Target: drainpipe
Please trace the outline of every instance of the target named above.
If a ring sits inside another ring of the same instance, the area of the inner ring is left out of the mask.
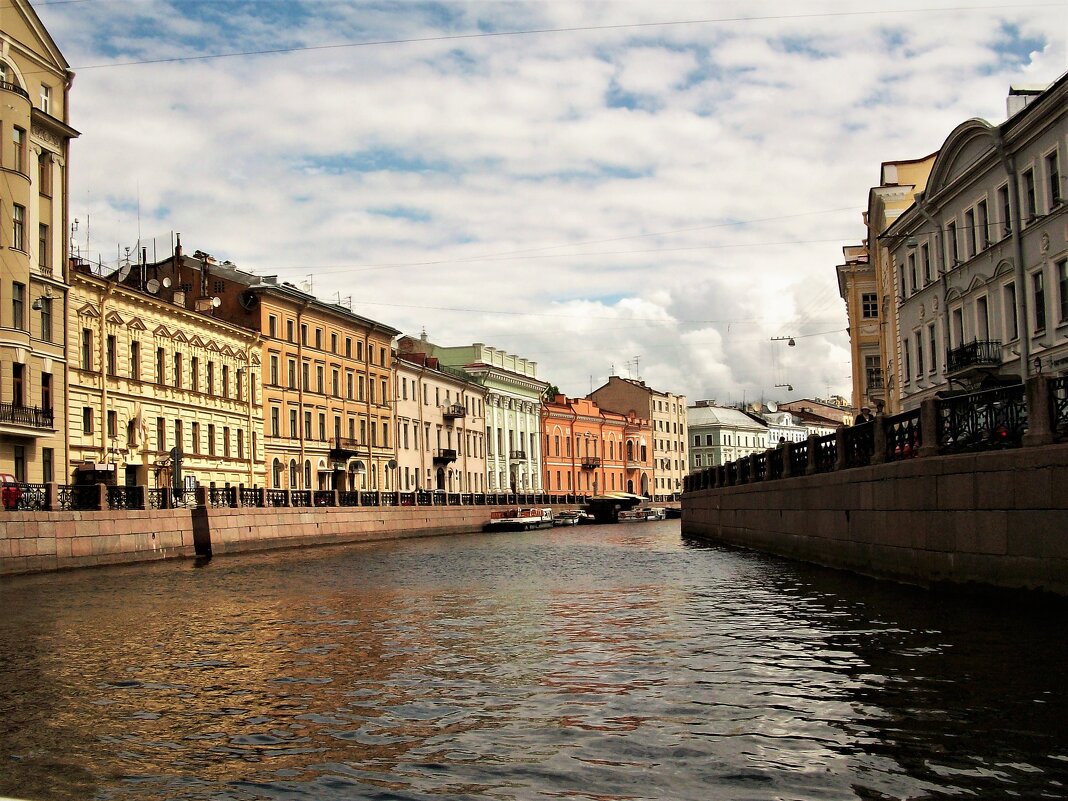
[[[258,332],[253,342],[245,347],[245,359],[247,374],[247,379],[246,383],[248,396],[247,405],[247,421],[249,437],[248,445],[249,449],[248,469],[249,485],[254,487],[255,453],[255,447],[253,437],[253,409],[255,393],[253,378],[251,356],[253,349],[259,347],[262,337],[262,332]]]
[[[304,480],[305,462],[305,440],[308,434],[304,426],[304,378],[303,355],[303,331],[301,326],[304,313],[310,305],[307,301],[297,308],[296,325],[298,375],[297,380],[298,404],[299,458],[299,479],[298,484],[302,484]],[[290,485],[290,490],[295,489]]]
[[[920,197],[915,204],[918,211],[935,229],[936,244],[938,249],[939,279],[941,287],[941,297],[940,302],[945,342],[951,344],[951,338],[950,321],[947,298],[948,292],[948,272],[951,267],[947,267],[947,257],[942,226],[940,222],[929,211],[925,199]],[[947,348],[943,364],[942,374],[948,388],[950,388],[948,373],[948,353],[951,348]],[[899,378],[904,378],[901,374],[902,365],[899,358]],[[964,335],[962,330],[962,344]]]
[[[106,309],[108,300],[114,292],[115,284],[109,281],[101,297],[100,312],[100,332],[98,348],[100,355],[101,399],[102,418],[101,423],[101,441],[102,461],[107,462],[107,413],[109,408],[108,397],[108,366],[106,358],[106,346],[107,342],[106,327]]]

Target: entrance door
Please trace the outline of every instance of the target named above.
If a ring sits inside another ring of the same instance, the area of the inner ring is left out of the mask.
[[[445,490],[445,473],[443,468],[439,468],[437,472],[436,481],[436,489],[441,490]]]

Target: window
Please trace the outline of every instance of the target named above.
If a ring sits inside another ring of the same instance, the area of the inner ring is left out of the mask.
[[[303,361],[301,365],[301,373],[302,371],[301,379],[302,381],[301,386],[304,391],[310,391],[310,363],[307,361]]]
[[[316,328],[315,333],[315,348],[321,350],[322,348],[322,338],[323,332],[321,328]]]
[[[137,341],[132,341],[130,348],[130,377],[135,380],[140,380],[140,343]]]
[[[44,297],[41,299],[40,336],[43,341],[48,342],[53,342],[53,327],[52,298]]]
[[[326,418],[325,413],[320,412],[318,416],[318,425],[319,441],[326,441],[327,438],[326,433]]]
[[[905,266],[903,262],[898,264],[898,277],[899,299],[903,301],[908,296],[907,288],[905,282]]]
[[[237,459],[244,459],[244,434],[243,429],[238,429],[236,433],[237,437]]]
[[[274,315],[270,315],[268,319],[268,333],[271,338],[277,338],[277,317]]]
[[[301,338],[301,344],[307,347],[308,343],[308,328],[307,324],[301,324],[300,328]]]
[[[1021,178],[1023,186],[1022,191],[1023,196],[1022,199],[1024,220],[1029,223],[1034,220],[1037,214],[1035,183],[1034,169],[1028,169],[1022,174]]]
[[[165,382],[165,352],[163,347],[158,347],[156,353],[156,384],[162,384]]]
[[[924,348],[922,332],[915,332],[914,337],[916,357],[916,375],[917,379],[921,379],[924,374]]]
[[[338,335],[335,333],[331,333],[331,352],[336,354],[338,349]]]
[[[17,172],[25,174],[26,152],[26,135],[25,130],[14,125],[12,129],[13,135],[13,160],[12,167]]]
[[[989,332],[989,323],[988,304],[986,296],[982,296],[976,299],[976,338],[986,341],[990,339]]]
[[[52,375],[49,373],[41,373],[41,407],[46,410],[53,410],[52,382]]]
[[[92,370],[92,330],[84,327],[81,334],[81,369],[87,371]]]
[[[1044,331],[1046,326],[1046,317],[1044,283],[1044,273],[1040,271],[1033,274],[1031,278],[1032,282],[1032,295],[1034,307],[1034,332],[1037,333]]]
[[[107,373],[110,377],[116,375],[116,337],[113,335],[108,335],[106,341],[106,365]]]
[[[1048,211],[1060,204],[1062,198],[1061,189],[1061,177],[1059,171],[1058,155],[1056,150],[1045,156],[1045,161],[1048,184]]]
[[[182,450],[184,444],[183,433],[183,424],[181,419],[176,419],[174,422],[174,437],[175,449]]]
[[[1055,264],[1055,270],[1058,284],[1059,306],[1059,318],[1061,323],[1068,322],[1068,259],[1063,259]]]
[[[173,384],[175,388],[182,388],[183,362],[183,358],[182,353],[176,352],[173,356]]]
[[[229,427],[225,426],[223,428],[223,437],[222,441],[223,449],[223,456],[229,458],[231,454],[230,451],[230,431]]]
[[[93,411],[91,407],[83,407],[82,418],[82,430],[83,434],[91,435],[93,432],[93,418],[92,413]]]
[[[12,324],[15,329],[20,330],[25,330],[25,285],[21,283],[16,282],[12,284]]]
[[[917,277],[915,254],[911,252],[907,254],[908,276],[910,284],[910,290],[909,294],[913,294],[917,292],[919,288]]]
[[[862,317],[866,319],[878,318],[878,306],[876,293],[863,293],[861,298],[862,304]]]
[[[191,422],[191,438],[190,447],[192,453],[196,454],[201,452],[201,443],[200,424],[197,422]]]
[[[163,417],[156,417],[156,431],[157,451],[166,451],[166,442],[165,421]]]
[[[292,439],[298,439],[298,415],[296,409],[289,409],[289,437]]]
[[[935,323],[928,326],[928,336],[930,352],[931,357],[929,371],[932,375],[937,372],[938,352],[936,329]]]
[[[960,264],[959,251],[959,246],[956,222],[954,221],[947,224],[947,242],[951,264],[950,269]]]
[[[244,399],[244,376],[245,372],[243,368],[239,368],[236,372],[236,389],[235,398],[240,401]]]
[[[44,224],[39,224],[38,259],[38,263],[41,268],[45,268],[45,272],[50,267],[49,248],[49,226]]]
[[[215,378],[214,362],[209,361],[207,364],[206,380],[207,386],[207,392],[210,396],[215,394],[215,385],[214,376]]]
[[[47,114],[51,114],[51,88],[43,83],[40,88],[40,109]]]
[[[312,425],[312,412],[307,410],[304,413],[304,425],[302,433],[302,438],[307,439],[311,439]]]
[[[352,339],[346,336],[345,343],[345,357],[352,357]]]
[[[909,340],[907,338],[902,340],[903,368],[902,383],[910,383],[912,373],[911,369],[910,346]]]
[[[199,392],[199,361],[198,357],[192,357],[190,361],[190,369],[191,389],[195,392]]]
[[[321,365],[316,365],[316,392],[319,394],[325,394],[324,373],[324,367]]]
[[[271,353],[269,363],[269,383],[272,385],[278,385],[278,356]]]
[[[17,407],[24,407],[24,365],[17,363],[12,363],[12,404]]]
[[[52,155],[46,152],[41,154],[38,160],[38,186],[39,194],[46,197],[52,196]]]
[[[338,369],[334,368],[333,367],[331,375],[331,394],[335,397],[340,397],[340,374]]]
[[[277,407],[272,407],[270,411],[271,432],[271,436],[276,437],[280,437],[280,423],[279,416],[280,412]]]
[[[346,371],[346,398],[351,400],[354,396],[354,375],[352,371]]]
[[[930,248],[928,243],[924,243],[920,248],[920,256],[922,268],[923,278],[925,285],[930,283],[933,279],[931,269]]]
[[[289,389],[296,389],[296,363],[294,359],[290,358],[287,363],[287,383]]]
[[[1000,215],[1001,231],[1001,238],[1005,238],[1011,235],[1012,231],[1010,208],[1010,200],[1008,186],[1002,186],[997,191],[997,202]]]
[[[287,341],[294,342],[294,332],[295,330],[294,325],[295,325],[293,320],[286,320],[287,334]]]
[[[216,449],[216,433],[214,424],[208,424],[207,429],[207,452],[209,456],[214,456]]]
[[[362,361],[363,359],[363,342],[357,339],[357,354],[356,359]]]
[[[117,438],[117,412],[113,410],[107,410],[106,427],[107,437],[112,440]]]
[[[971,257],[975,255],[978,249],[977,242],[977,235],[974,210],[970,209],[965,212],[965,228],[966,256]]]
[[[977,236],[978,244],[980,250],[984,250],[990,245],[989,226],[989,218],[987,205],[987,201],[984,199],[977,204],[976,214]]]
[[[1014,283],[1009,283],[1004,287],[1003,294],[1004,312],[1006,340],[1011,341],[1017,339],[1019,335],[1016,292]]]
[[[12,211],[12,241],[11,248],[18,250],[25,250],[25,224],[26,214],[25,207],[18,204],[13,204]]]
[[[221,372],[222,394],[224,398],[230,398],[229,365],[222,365]]]
[[[42,448],[42,481],[47,484],[54,481],[54,449],[50,448]]]

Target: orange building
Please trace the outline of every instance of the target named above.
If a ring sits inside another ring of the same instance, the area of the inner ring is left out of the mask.
[[[556,395],[553,399],[542,404],[544,488],[547,493],[592,495],[623,491],[647,494],[652,467],[651,428],[648,419],[602,410],[594,401],[584,398],[570,399],[563,395]]]

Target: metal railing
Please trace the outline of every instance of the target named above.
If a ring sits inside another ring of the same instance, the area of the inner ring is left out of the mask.
[[[119,485],[107,486],[107,500],[109,509],[125,509],[130,510],[143,509],[145,500],[142,487]]]
[[[819,438],[815,441],[816,451],[816,458],[815,463],[817,472],[828,472],[834,470],[837,462],[837,438],[835,434],[830,434]]]
[[[807,468],[808,463],[809,445],[808,440],[802,442],[792,443],[789,456],[789,462],[791,475],[803,475]]]
[[[1049,380],[1050,421],[1055,440],[1062,441],[1068,438],[1068,377],[1061,377]]]
[[[312,500],[310,490],[292,490],[290,493],[290,506],[295,507],[306,508],[311,506]]]
[[[0,89],[10,91],[29,99],[28,91],[14,83],[6,81],[0,81]]]
[[[17,425],[22,425],[42,429],[53,429],[54,417],[53,409],[46,409],[38,407],[28,407],[6,402],[0,402],[0,422]]]
[[[1001,364],[1001,356],[1002,346],[999,340],[973,340],[973,342],[964,344],[947,352],[946,372],[954,372],[971,367]]]
[[[922,442],[920,427],[920,414],[918,409],[885,418],[884,423],[886,434],[886,451],[884,456],[886,461],[897,461],[917,457]]]
[[[1028,414],[1023,385],[991,390],[943,399],[939,405],[939,421],[938,444],[942,452],[957,452],[1006,447],[1018,447],[1027,428]]]
[[[874,447],[874,422],[866,422],[843,430],[843,454],[845,467],[854,467],[865,466],[871,463]]]

